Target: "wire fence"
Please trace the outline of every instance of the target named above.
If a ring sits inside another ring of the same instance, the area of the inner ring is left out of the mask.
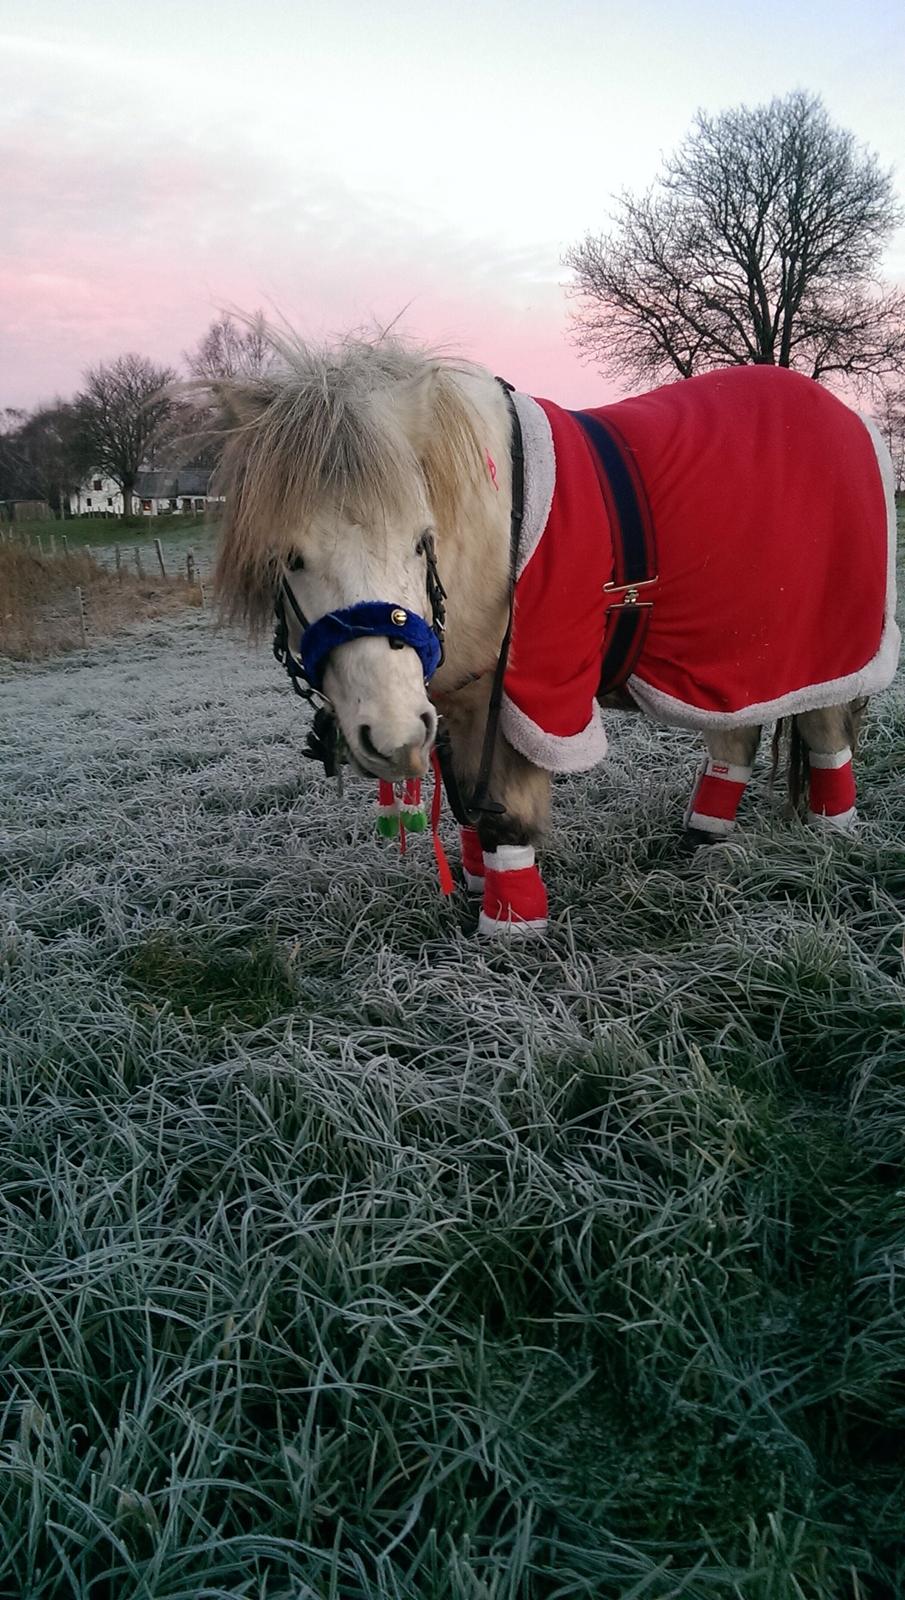
[[[193,530],[203,536],[193,539],[189,534],[173,537],[156,537],[150,542],[126,539],[119,543],[90,544],[80,539],[71,541],[66,533],[29,533],[26,527],[0,527],[0,541],[13,541],[25,550],[44,559],[84,553],[100,567],[109,572],[128,571],[139,577],[160,576],[166,579],[181,577],[194,581],[209,582],[216,558],[213,543],[203,530]]]
[[[63,530],[31,532],[24,528],[0,528],[0,587],[4,597],[0,612],[0,655],[17,659],[35,659],[87,646],[139,620],[156,620],[186,607],[208,606],[214,553],[210,541],[194,541],[188,537],[96,545],[69,538]]]

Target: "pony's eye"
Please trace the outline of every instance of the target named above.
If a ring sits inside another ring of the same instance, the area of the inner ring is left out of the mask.
[[[302,555],[294,551],[288,560],[287,564],[290,571],[295,572],[303,570],[305,564]]]

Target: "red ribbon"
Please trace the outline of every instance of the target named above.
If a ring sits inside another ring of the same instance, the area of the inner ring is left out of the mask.
[[[442,798],[442,783],[439,762],[436,750],[431,751],[431,762],[434,778],[430,817],[432,842],[438,873],[441,894],[448,896],[453,893],[454,883],[448,860],[439,836],[439,826]]]

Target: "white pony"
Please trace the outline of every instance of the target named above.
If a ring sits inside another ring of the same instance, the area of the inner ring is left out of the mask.
[[[425,773],[441,715],[467,880],[483,897],[480,925],[485,933],[543,931],[548,905],[533,853],[550,817],[550,772],[586,770],[606,752],[600,705],[639,709],[662,722],[700,730],[708,753],[684,820],[694,843],[724,836],[733,825],[764,721],[793,718],[790,786],[808,791],[811,818],[847,828],[856,815],[851,753],[865,699],[892,680],[900,650],[895,615],[892,469],[874,429],[818,385],[789,371],[753,366],[711,374],[581,414],[513,392],[484,369],[442,361],[390,338],[355,340],[321,351],[271,333],[277,363],[267,377],[219,386],[232,418],[221,475],[227,500],[216,575],[226,611],[259,629],[276,615],[289,672],[317,685],[333,710],[354,767],[387,781]]]

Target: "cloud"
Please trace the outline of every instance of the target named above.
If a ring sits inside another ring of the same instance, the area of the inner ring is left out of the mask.
[[[3,256],[0,265],[0,333],[5,349],[3,403],[25,403],[76,387],[85,366],[132,348],[174,363],[222,306],[275,308],[311,336],[320,338],[370,320],[389,322],[407,306],[403,324],[431,343],[444,342],[475,358],[513,360],[520,339],[530,368],[532,350],[549,352],[563,340],[563,307],[556,253],[537,245],[515,248],[446,226],[428,207],[401,203],[317,173],[309,174],[234,148],[205,148],[158,138],[158,129],[136,129],[128,144],[102,138],[104,117],[76,127],[53,119],[36,133],[15,126],[0,137],[0,169],[5,171]]]

